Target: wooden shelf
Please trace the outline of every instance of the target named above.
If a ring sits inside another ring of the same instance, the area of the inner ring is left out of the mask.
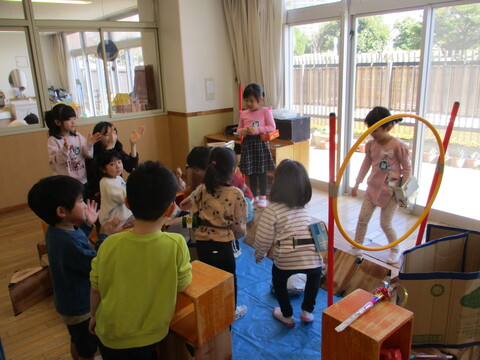
[[[289,159],[298,161],[303,164],[308,172],[309,166],[309,152],[310,150],[309,141],[294,142],[286,140],[276,139],[270,141],[270,147],[276,166],[284,159]],[[207,144],[211,142],[227,142],[232,140],[235,141],[236,148],[241,147],[240,137],[236,135],[225,135],[221,133],[204,136],[204,143]]]

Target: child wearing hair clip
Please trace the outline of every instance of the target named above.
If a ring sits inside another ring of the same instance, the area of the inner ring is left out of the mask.
[[[192,216],[196,217],[198,226],[195,231],[196,246],[199,260],[233,274],[235,290],[235,303],[237,300],[236,264],[233,250],[233,241],[246,235],[247,205],[241,190],[228,184],[235,172],[237,167],[236,156],[232,149],[225,147],[217,147],[212,150],[210,154],[203,184],[197,187],[191,209]],[[236,307],[235,313],[236,319],[243,317],[248,309],[243,305]]]
[[[49,130],[49,138],[47,144],[50,165],[53,170],[55,175],[67,175],[75,178],[85,185],[87,182],[87,176],[85,160],[93,157],[93,145],[99,141],[102,135],[98,132],[90,135],[86,139],[80,134],[76,132],[76,124],[77,116],[75,110],[71,107],[65,104],[58,104],[44,114],[47,126]]]
[[[395,119],[380,126],[371,133],[372,139],[366,143],[365,151],[365,157],[358,174],[355,185],[351,190],[352,198],[357,196],[358,189],[371,167],[371,172],[367,182],[367,187],[359,216],[354,240],[359,244],[363,244],[370,220],[376,207],[381,207],[380,224],[390,244],[398,238],[392,224],[392,220],[399,207],[390,184],[398,184],[402,178],[404,183],[411,177],[411,164],[408,146],[388,133],[400,119]],[[389,110],[378,105],[368,113],[365,119],[365,124],[369,127],[391,115]],[[393,264],[398,262],[400,258],[400,249],[398,245],[391,248],[387,263]],[[352,255],[359,256],[363,254],[362,250],[356,247],[351,250]]]
[[[241,112],[239,123],[237,130],[239,135],[244,136],[242,143],[240,165],[240,169],[242,173],[248,176],[250,188],[254,197],[254,205],[263,208],[267,206],[267,202],[266,195],[268,182],[267,171],[274,169],[274,161],[270,149],[270,145],[269,141],[261,141],[260,134],[268,133],[274,131],[276,127],[271,108],[261,106],[264,96],[264,92],[261,86],[255,83],[251,83],[246,86],[243,92],[243,98],[248,109]],[[259,185],[260,195],[257,197]]]
[[[305,323],[310,323],[314,321],[313,312],[324,266],[323,259],[317,250],[310,230],[311,218],[305,206],[311,199],[312,189],[308,174],[304,166],[296,161],[285,159],[277,167],[270,195],[271,202],[267,207],[262,215],[255,235],[254,252],[255,259],[257,264],[262,261],[270,248],[275,244],[272,269],[272,281],[276,298],[280,306],[273,309],[273,317],[288,327],[293,327],[295,322],[287,288],[287,281],[290,276],[300,273],[307,275],[307,279],[300,318]]]

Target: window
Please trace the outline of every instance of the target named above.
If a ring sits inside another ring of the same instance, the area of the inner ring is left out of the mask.
[[[119,2],[114,0],[101,0],[93,2],[88,0],[57,1],[53,3],[32,1],[34,19],[24,18],[22,2],[0,1],[0,40],[9,45],[2,52],[2,62],[17,65],[0,70],[0,93],[5,95],[4,105],[0,114],[0,131],[19,116],[11,111],[10,100],[17,100],[25,98],[30,101],[31,111],[41,115],[59,102],[67,103],[76,108],[79,118],[124,116],[129,113],[162,109],[163,103],[160,95],[158,38],[153,0],[131,0]],[[17,69],[27,84],[20,92],[8,83],[9,72]],[[40,39],[34,47],[30,46],[28,33],[34,33],[33,39]],[[10,19],[19,19],[14,27]],[[80,20],[71,23],[64,20]]]
[[[364,123],[364,119],[370,110],[376,106],[383,106],[390,110],[392,114],[416,114],[420,59],[420,37],[422,29],[422,11],[410,11],[383,15],[379,15],[357,18],[356,23],[355,86],[353,110],[353,144],[366,131],[367,127]],[[413,155],[413,146],[415,119],[411,118],[405,118],[392,129],[392,135],[406,143]],[[370,139],[367,137],[353,156],[350,165],[350,174],[349,183],[353,187],[364,156],[364,145]],[[414,39],[405,35],[407,24],[416,27],[411,31],[419,36]],[[360,186],[361,191],[366,189],[366,180]]]
[[[410,1],[411,9],[397,9],[395,2],[353,0],[349,2],[291,1],[286,0],[287,14],[288,41],[287,76],[286,106],[312,118],[312,132],[310,154],[310,176],[325,183],[328,179],[327,157],[318,144],[314,135],[318,126],[325,126],[329,110],[339,113],[337,164],[338,168],[346,153],[357,139],[366,129],[363,120],[370,109],[378,105],[387,107],[394,114],[414,114],[425,118],[438,130],[442,139],[455,101],[461,102],[448,150],[442,186],[432,207],[439,221],[456,215],[460,224],[471,224],[470,219],[479,220],[480,216],[474,207],[480,200],[480,192],[472,191],[480,180],[480,119],[478,112],[480,101],[480,88],[478,80],[480,73],[480,2],[463,2],[459,5],[446,7],[442,0],[427,3],[422,0]],[[421,213],[426,203],[438,156],[437,146],[431,131],[413,118],[406,118],[393,129],[393,135],[407,143],[411,151],[415,174],[420,184],[420,192],[413,212]],[[354,154],[345,173],[342,192],[348,193],[354,182],[364,156],[360,146]],[[326,42],[332,37],[338,39],[338,53],[334,47],[315,53],[312,33],[329,24],[332,28],[320,38]],[[329,66],[338,70],[328,82],[320,81],[319,73],[328,71],[315,69]],[[467,202],[452,202],[452,198],[473,200]],[[325,61],[329,52],[337,61]],[[306,12],[299,9],[307,6],[313,7]],[[304,61],[310,55],[312,60]]]
[[[477,25],[480,21],[480,4],[465,5],[439,8],[434,10],[433,43],[430,61],[430,74],[428,83],[427,104],[425,118],[435,125],[443,138],[454,102],[459,101],[460,105],[446,155],[446,165],[444,169],[443,181],[433,208],[446,212],[480,220],[480,215],[476,206],[480,201],[480,191],[475,190],[480,182],[480,115],[479,111],[480,97],[480,30]],[[435,169],[436,159],[438,155],[437,146],[430,131],[426,131],[423,138],[423,147],[421,173],[423,178],[431,178]],[[427,200],[426,193],[422,193],[417,200],[423,206]],[[454,199],[468,199],[468,201],[450,201]],[[421,185],[426,187],[431,185],[422,181]]]
[[[310,161],[310,167],[309,171],[311,178],[323,181],[328,181],[328,148],[329,114],[333,112],[338,113],[339,60],[338,51],[338,44],[340,28],[339,21],[325,22],[294,26],[290,29],[293,43],[291,55],[293,59],[291,71],[292,85],[292,108],[302,115],[309,116],[311,124],[311,144],[310,157],[315,161]]]

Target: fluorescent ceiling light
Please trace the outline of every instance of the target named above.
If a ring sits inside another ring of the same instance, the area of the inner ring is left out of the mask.
[[[79,4],[77,5],[91,4],[92,2],[93,1],[83,0],[32,0],[32,2],[37,3],[46,3],[65,4]],[[23,0],[5,0],[8,1],[16,2],[20,2]]]

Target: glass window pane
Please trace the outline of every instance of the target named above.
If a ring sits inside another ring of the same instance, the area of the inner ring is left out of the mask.
[[[302,115],[311,116],[311,135],[310,164],[309,174],[311,178],[328,182],[328,146],[329,114],[333,112],[338,113],[339,60],[337,45],[340,33],[340,26],[338,21],[322,23],[317,23],[292,27],[293,37],[293,63],[292,94],[293,102],[292,107]]]
[[[384,106],[393,114],[405,113],[416,114],[416,108],[419,76],[420,46],[421,40],[423,11],[413,11],[357,18],[356,27],[356,54],[354,107],[353,112],[354,121],[352,145],[367,129],[364,120],[369,111],[376,106]],[[412,152],[413,147],[414,129],[415,120],[411,118],[405,118],[392,129],[391,134],[406,143]],[[350,162],[350,175],[349,184],[353,187],[364,156],[364,144],[372,137],[367,137],[354,154]],[[360,186],[361,191],[366,189],[366,180]]]
[[[0,43],[9,45],[2,47],[2,55],[1,62],[5,65],[1,67],[0,74],[0,129],[7,127],[20,126],[26,126],[32,123],[38,123],[39,105],[37,101],[35,81],[31,67],[32,63],[29,57],[27,35],[25,31],[0,31]],[[31,113],[37,116],[36,122],[28,118],[23,120]]]
[[[108,63],[108,78],[110,86],[112,106],[114,114],[119,114],[157,109],[160,107],[158,90],[159,86],[157,79],[158,78],[157,55],[154,44],[155,38],[155,33],[151,31],[133,32],[118,31],[105,33],[106,39],[106,43],[110,39],[115,39],[115,43],[119,50],[116,58]]]
[[[96,32],[80,32],[76,33],[66,32],[46,32],[40,34],[45,70],[51,105],[52,106],[58,102],[66,102],[76,108],[79,118],[108,115],[109,110],[106,84],[102,59],[98,57],[97,50],[100,40],[100,34]],[[87,39],[96,46],[86,46]]]
[[[139,22],[137,21],[149,22],[154,21],[154,13],[155,15],[153,0],[126,0],[122,1],[112,0],[59,0],[55,3],[33,2],[34,17],[37,19],[51,19],[74,20],[102,20]],[[131,13],[136,12],[136,14]]]
[[[3,19],[25,19],[22,2],[17,2],[5,0],[0,0],[0,18]]]
[[[325,4],[339,2],[342,0],[285,0],[286,10],[296,9],[301,8],[319,5],[321,4]]]
[[[476,206],[480,201],[480,191],[472,190],[477,188],[480,181],[480,116],[478,111],[480,102],[480,61],[479,57],[480,49],[480,5],[474,4],[441,8],[434,10],[434,34],[427,102],[426,119],[433,124],[443,138],[454,102],[459,101],[460,105],[454,128],[449,143],[442,185],[433,206],[436,209],[478,220],[480,216]],[[435,168],[435,159],[438,155],[436,142],[433,142],[431,133],[427,132],[424,138],[424,152],[421,170],[422,176],[421,186],[430,188],[431,181],[423,180],[423,173],[431,179]],[[422,205],[426,203],[428,192],[423,192],[416,201]],[[452,199],[468,199],[468,201],[452,201]]]

